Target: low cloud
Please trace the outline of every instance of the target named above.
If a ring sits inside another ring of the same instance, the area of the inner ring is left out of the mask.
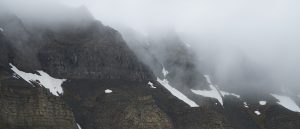
[[[225,80],[234,73],[238,73],[239,67],[241,63],[245,59],[255,64],[253,67],[257,67],[266,73],[276,86],[280,86],[299,89],[300,81],[298,78],[300,75],[300,54],[299,50],[300,46],[300,24],[300,8],[298,7],[300,1],[296,0],[225,0],[211,0],[209,1],[201,0],[105,0],[56,0],[55,2],[63,5],[67,5],[71,7],[78,7],[82,5],[88,8],[94,17],[105,24],[117,29],[126,26],[145,36],[150,34],[164,32],[160,29],[169,28],[174,28],[183,41],[191,45],[200,60],[210,67],[217,78],[221,80]],[[52,1],[46,0],[29,0],[25,2],[21,0],[4,0],[5,5],[24,17],[35,18],[43,18],[48,20],[61,18],[50,15],[54,12],[64,11],[62,10],[57,10],[57,5],[51,6]],[[260,79],[264,80],[263,75]]]

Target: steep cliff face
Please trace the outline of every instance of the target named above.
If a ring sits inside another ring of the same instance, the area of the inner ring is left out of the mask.
[[[46,89],[42,87],[37,84],[33,87],[28,83],[22,79],[18,79],[18,76],[14,75],[14,78],[10,70],[6,71],[3,67],[1,70],[0,87],[0,128],[3,129],[58,129],[77,129],[77,127],[73,113],[69,107],[65,103],[61,97],[54,96]]]
[[[145,80],[151,78],[151,72],[143,65],[139,62],[135,56],[129,49],[119,33],[111,28],[103,26],[100,22],[94,21],[84,27],[79,27],[75,30],[64,30],[57,32],[50,32],[45,35],[45,38],[48,39],[48,43],[41,48],[38,53],[38,58],[41,63],[41,67],[52,75],[72,79],[104,79],[112,80],[110,79],[140,81]]]

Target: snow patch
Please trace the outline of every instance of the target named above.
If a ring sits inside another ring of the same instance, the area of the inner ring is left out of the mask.
[[[149,81],[148,84],[149,86],[150,84],[150,88],[156,88],[153,84],[153,83]]]
[[[233,96],[239,98],[240,98],[240,95],[234,94],[236,93],[231,93],[224,91],[220,91],[220,92],[224,98],[224,96]]]
[[[286,108],[292,111],[296,112],[300,112],[300,108],[298,106],[290,97],[281,95],[271,94],[272,96],[279,100],[279,102],[277,102],[277,103]]]
[[[63,89],[61,87],[62,83],[67,80],[65,79],[57,79],[50,76],[46,73],[42,71],[36,71],[41,75],[36,74],[28,73],[21,71],[14,66],[14,65],[10,63],[11,69],[12,70],[20,77],[22,78],[29,83],[34,86],[32,82],[35,82],[41,85],[50,90],[50,92],[54,95],[58,96],[58,95],[63,93]],[[17,77],[15,78],[19,78],[15,75],[12,75]]]
[[[108,93],[112,93],[112,90],[108,89],[107,90],[106,88],[105,93],[110,94]]]
[[[245,102],[243,102],[243,104],[245,108],[249,108],[248,104]]]
[[[259,101],[259,104],[262,105],[266,105],[267,102],[265,101]]]
[[[163,67],[162,74],[163,72],[164,77],[166,77],[169,72]]]
[[[205,75],[205,77],[207,81],[209,84],[209,86],[211,90],[195,90],[191,89],[192,92],[198,95],[200,95],[206,97],[214,98],[218,100],[223,107],[223,101],[221,96],[219,92],[216,87],[213,86],[211,82],[210,77],[207,75]]]
[[[257,115],[261,115],[261,113],[260,112],[256,110],[256,111],[253,112]]]
[[[177,98],[183,101],[189,105],[191,107],[199,107],[199,105],[198,105],[193,101],[191,100],[182,93],[176,89],[174,88],[170,85],[169,84],[168,80],[167,79],[161,80],[161,79],[157,77],[157,81],[168,90],[170,91],[172,95],[176,96]]]
[[[0,28],[0,31],[3,32],[5,30],[2,28]]]
[[[82,129],[80,125],[77,123],[76,122],[78,129]]]

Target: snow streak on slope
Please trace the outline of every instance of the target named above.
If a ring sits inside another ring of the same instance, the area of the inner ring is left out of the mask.
[[[49,89],[52,94],[58,96],[58,95],[63,93],[61,86],[64,81],[66,81],[66,79],[57,79],[50,76],[46,73],[42,71],[36,71],[41,75],[36,74],[28,73],[21,71],[14,66],[15,65],[10,64],[11,68],[12,66],[11,70],[12,70],[19,76],[32,85],[33,85],[32,82],[34,82],[38,83],[48,89]]]
[[[236,93],[231,93],[224,91],[220,91],[220,92],[224,98],[224,96],[233,96],[239,98],[240,98],[240,95],[234,94]]]
[[[199,95],[206,97],[214,98],[218,100],[219,101],[221,105],[223,105],[223,101],[221,96],[219,92],[215,86],[213,86],[209,76],[207,75],[205,75],[205,77],[207,81],[209,84],[209,86],[211,90],[195,90],[191,89],[192,92]]]
[[[0,31],[3,32],[5,30],[2,28],[0,28]]]
[[[162,74],[163,72],[164,77],[167,77],[165,76],[169,73],[163,66]]]
[[[153,83],[149,81],[148,84],[149,86],[150,84],[150,88],[156,88]]]
[[[286,108],[292,111],[296,112],[300,112],[300,109],[296,103],[289,97],[280,95],[272,94],[271,94],[272,96],[279,100],[279,102],[277,102],[277,103]]]
[[[78,129],[82,129],[80,125],[77,123],[77,125]]]
[[[161,79],[157,77],[157,81],[162,85],[168,90],[172,93],[171,94],[175,96],[179,99],[183,101],[189,105],[191,107],[199,107],[199,105],[198,105],[193,101],[189,99],[189,98],[179,91],[171,86],[168,81],[169,80],[165,79],[161,80]],[[169,73],[163,66],[162,72],[164,76],[165,78],[168,73]]]
[[[183,101],[189,105],[191,106],[189,107],[199,107],[199,105],[198,105],[193,101],[188,98],[182,93],[176,89],[174,88],[170,85],[169,84],[168,80],[164,79],[165,80],[161,80],[160,78],[156,78],[158,79],[156,80],[168,90],[172,93],[171,94],[175,96],[179,99]]]

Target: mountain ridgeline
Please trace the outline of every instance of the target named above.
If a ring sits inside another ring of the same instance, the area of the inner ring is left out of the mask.
[[[300,114],[296,111],[292,111],[277,103],[278,99],[266,94],[259,94],[255,96],[248,96],[241,93],[229,93],[227,89],[215,85],[214,79],[210,80],[209,76],[204,74],[196,63],[198,58],[180,38],[175,32],[171,31],[167,35],[155,36],[144,39],[129,31],[122,36],[118,31],[101,23],[93,18],[85,8],[81,7],[77,9],[68,9],[64,14],[69,17],[60,20],[48,22],[23,18],[8,11],[1,11],[0,18],[0,129],[127,129],[283,129],[294,129],[300,127]],[[52,90],[57,90],[59,86],[54,82],[63,78],[62,92],[54,94]],[[300,103],[299,99],[294,98],[296,104]],[[259,104],[262,99],[267,104]],[[46,82],[43,77],[51,78]],[[40,79],[31,79],[35,77]]]

